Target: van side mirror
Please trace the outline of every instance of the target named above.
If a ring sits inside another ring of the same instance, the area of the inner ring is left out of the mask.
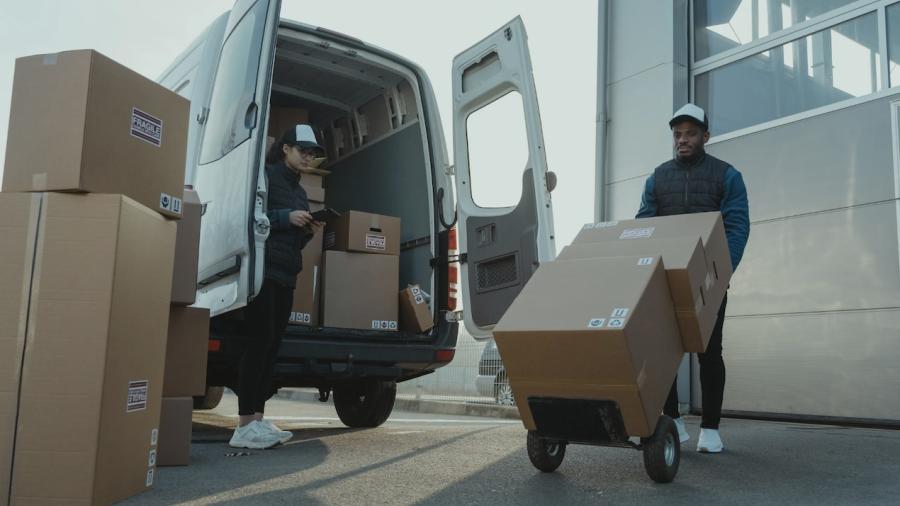
[[[553,192],[557,185],[557,178],[556,174],[552,171],[548,171],[545,176],[546,180],[546,184],[548,192]]]

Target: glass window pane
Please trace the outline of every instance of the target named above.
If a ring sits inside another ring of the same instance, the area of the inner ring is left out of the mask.
[[[225,155],[251,135],[245,117],[254,99],[261,47],[267,4],[259,1],[242,19],[233,30],[223,45],[209,107],[209,111],[201,151],[201,164],[217,160]]]
[[[477,206],[493,208],[517,206],[521,198],[523,173],[529,158],[523,103],[521,95],[513,91],[468,116],[466,127],[469,161],[469,175],[473,200]]]
[[[888,44],[889,70],[890,86],[895,87],[900,86],[900,3],[889,6],[887,9],[887,36]]]
[[[694,21],[695,59],[697,61],[741,45],[746,44],[833,10],[855,2],[857,0],[695,0],[693,4]]]
[[[698,105],[705,108],[710,119],[710,130],[713,135],[721,134],[848,99],[880,91],[881,66],[877,30],[877,15],[870,13],[772,49],[737,61],[697,76],[695,80],[695,99]]]

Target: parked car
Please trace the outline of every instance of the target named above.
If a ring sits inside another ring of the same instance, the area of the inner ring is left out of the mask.
[[[511,406],[515,405],[515,399],[507,378],[503,364],[495,341],[491,338],[484,348],[478,366],[478,374],[475,380],[477,390],[480,395],[493,398],[496,404]]]

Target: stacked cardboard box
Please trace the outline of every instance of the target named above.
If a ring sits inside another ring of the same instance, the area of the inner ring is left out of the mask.
[[[0,346],[4,363],[0,382],[0,502],[25,503],[39,502],[108,504],[151,488],[155,475],[169,305],[171,297],[177,222],[183,211],[182,195],[189,105],[186,100],[91,50],[20,58],[16,63],[6,160],[0,204],[6,222],[0,256],[0,281],[4,300],[0,312]]]
[[[556,262],[542,264],[493,331],[526,428],[548,432],[559,427],[560,417],[584,415],[577,402],[595,403],[591,409],[601,409],[601,403],[611,403],[621,414],[622,429],[630,436],[651,436],[684,351],[704,351],[732,272],[721,217],[716,213],[593,224],[586,226],[571,245],[564,249]]]
[[[399,303],[399,326],[401,330],[409,332],[419,333],[426,332],[431,329],[434,325],[433,317],[424,293],[422,289],[417,285],[412,285],[400,291],[398,305]]]
[[[323,231],[319,230],[310,240],[303,249],[301,253],[302,257],[303,269],[297,278],[289,322],[291,324],[317,327],[319,323],[319,315],[322,274]],[[322,185],[324,171],[312,171],[301,173],[301,185],[306,191],[311,211],[314,212],[325,208],[325,191]]]
[[[322,296],[323,326],[358,329],[398,330],[398,306],[397,287],[399,280],[399,263],[401,223],[399,218],[350,210],[328,223],[325,235],[324,274]]]

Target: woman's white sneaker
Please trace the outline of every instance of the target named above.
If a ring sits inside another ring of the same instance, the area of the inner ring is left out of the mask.
[[[270,430],[274,434],[278,436],[280,443],[286,443],[293,438],[293,433],[289,431],[282,430],[269,420],[264,419],[260,423]]]
[[[234,432],[229,442],[229,446],[237,448],[260,449],[267,449],[275,446],[281,443],[280,437],[273,432],[265,425],[256,420],[244,426],[237,428]]]
[[[724,448],[720,435],[718,430],[714,429],[701,428],[697,449],[698,452],[707,453],[720,453]]]
[[[690,436],[686,429],[684,421],[681,417],[678,417],[673,420],[675,423],[679,437],[680,442],[684,443],[690,440]]]

